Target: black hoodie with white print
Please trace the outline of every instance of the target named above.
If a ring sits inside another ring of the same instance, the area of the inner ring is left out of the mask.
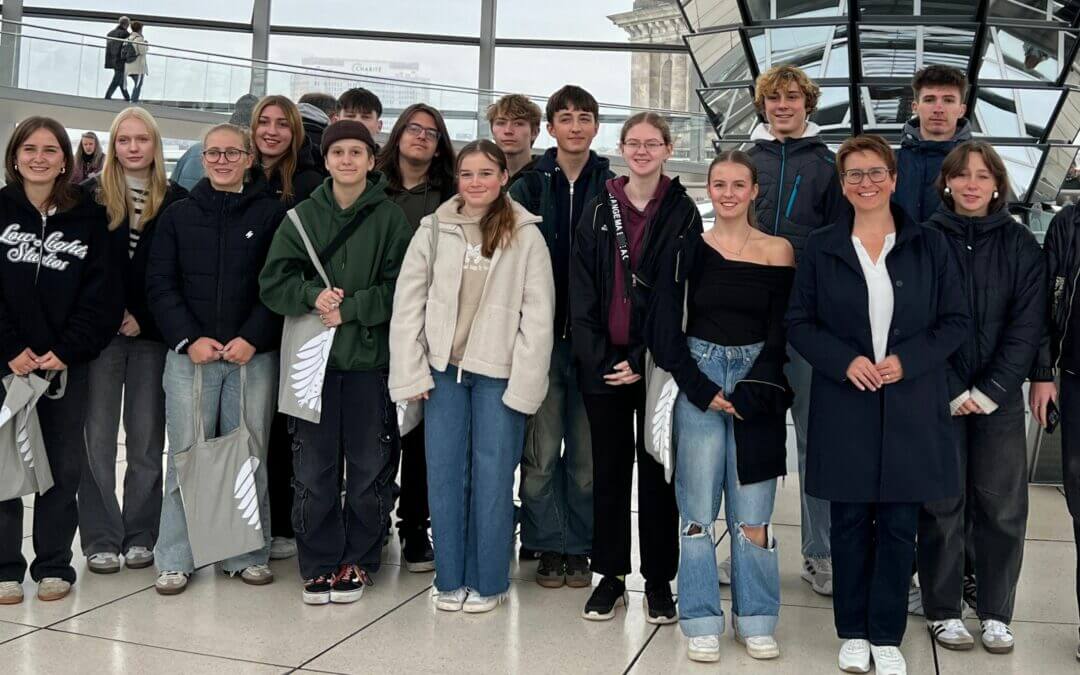
[[[123,308],[114,293],[109,293],[111,277],[106,213],[89,192],[80,189],[78,202],[68,209],[43,216],[28,199],[20,184],[11,183],[0,190],[0,370],[6,370],[6,364],[28,347],[39,357],[51,351],[69,367],[92,361],[116,333],[122,317]]]

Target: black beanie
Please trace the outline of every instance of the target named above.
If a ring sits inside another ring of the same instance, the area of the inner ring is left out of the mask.
[[[375,156],[375,143],[368,128],[358,121],[345,119],[330,124],[323,133],[320,149],[323,156],[325,157],[331,145],[339,140],[350,139],[359,140],[367,145],[371,155]]]

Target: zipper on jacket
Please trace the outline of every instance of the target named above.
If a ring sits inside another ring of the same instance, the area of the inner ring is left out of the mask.
[[[562,334],[563,340],[569,337],[570,320],[569,301],[571,277],[570,271],[572,267],[572,263],[567,268],[567,287],[566,310],[566,316],[564,320],[564,328]],[[571,249],[571,261],[573,254],[572,247],[574,226],[573,217],[574,189],[576,181],[571,181],[567,178],[569,186],[569,199],[570,203],[569,214],[569,222]],[[558,231],[556,227],[556,240],[558,236]]]
[[[789,198],[784,217],[789,219],[795,202],[797,193],[801,179],[801,175],[796,175],[795,181],[792,192]]]
[[[41,213],[41,235],[38,244],[38,257],[35,272],[35,285],[37,284],[44,252],[44,244],[46,237],[47,213]]]
[[[226,220],[228,195],[223,195],[218,232],[218,273],[216,287],[215,318],[215,335],[221,335],[221,311],[223,292],[223,288],[225,269]]]
[[[967,238],[966,247],[969,253],[968,258],[967,280],[973,321],[973,326],[975,330],[975,338],[974,342],[975,354],[974,368],[980,368],[981,360],[978,335],[979,315],[977,304],[976,305],[974,270],[975,259],[974,222],[969,219],[967,230]]]
[[[781,142],[781,162],[780,173],[778,183],[778,190],[776,202],[776,213],[774,225],[774,235],[778,234],[779,221],[781,214],[780,204],[782,203],[782,195],[784,180],[784,175],[786,160],[786,144]]]

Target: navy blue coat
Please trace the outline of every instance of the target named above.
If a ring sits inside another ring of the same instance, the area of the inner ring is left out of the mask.
[[[931,141],[922,139],[919,118],[914,118],[906,124],[901,139],[901,146],[897,153],[897,183],[893,201],[903,207],[910,217],[920,223],[926,222],[937,210],[941,202],[936,185],[944,159],[956,146],[972,138],[971,126],[966,119],[960,119],[954,137],[947,141]]]
[[[789,342],[813,367],[806,467],[807,493],[826,500],[844,502],[927,502],[960,495],[959,457],[953,439],[946,375],[948,358],[966,338],[971,324],[957,265],[941,232],[912,222],[896,204],[891,205],[897,228],[896,242],[886,261],[893,285],[895,306],[888,339],[888,353],[898,355],[904,371],[903,379],[876,392],[860,391],[845,377],[851,361],[862,354],[874,361],[866,284],[851,237],[852,221],[838,223],[811,234],[796,273],[796,280],[786,318]]]

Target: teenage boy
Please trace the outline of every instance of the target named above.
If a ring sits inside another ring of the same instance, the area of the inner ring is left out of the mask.
[[[455,174],[454,151],[441,113],[429,105],[418,103],[408,107],[401,113],[380,153],[376,167],[387,179],[388,198],[403,210],[413,233],[417,231],[422,218],[432,213],[455,193]],[[400,492],[397,513],[399,535],[406,567],[411,572],[434,571],[434,554],[428,531],[430,527],[424,426],[423,422],[401,438]],[[370,101],[346,109],[372,112]]]
[[[807,118],[815,110],[820,97],[820,89],[801,69],[791,66],[777,66],[760,75],[756,82],[755,105],[767,121],[755,129],[751,137],[754,144],[749,152],[759,173],[759,195],[755,204],[759,230],[785,237],[792,245],[798,262],[808,235],[814,230],[832,224],[846,208],[833,154],[819,136],[819,127]],[[803,562],[801,575],[819,595],[832,595],[832,581],[829,503],[806,494],[804,486],[807,430],[812,369],[803,357],[789,345],[785,373],[795,393],[792,414],[795,423],[802,513],[801,527]],[[723,561],[720,571],[722,580],[730,580],[730,561]]]
[[[956,145],[972,138],[970,123],[964,118],[966,111],[967,78],[961,70],[946,65],[930,65],[917,72],[912,81],[913,100],[912,113],[916,116],[905,125],[897,158],[897,183],[893,199],[918,223],[926,222],[938,208],[940,200],[936,185],[944,158]]]
[[[383,123],[381,118],[383,107],[377,95],[365,88],[358,87],[349,89],[342,93],[337,100],[336,110],[331,116],[331,122],[343,119],[349,119],[361,122],[367,126],[373,137],[382,132]]]
[[[130,36],[129,28],[130,20],[126,15],[118,18],[118,25],[107,33],[107,41],[105,52],[104,69],[113,71],[113,76],[103,98],[110,101],[117,88],[119,88],[125,101],[131,100],[126,86],[125,77],[126,64],[121,57],[122,45]]]
[[[509,94],[502,97],[488,108],[487,117],[494,140],[506,156],[508,169],[512,179],[524,170],[532,169],[537,158],[532,157],[532,148],[539,134],[542,113],[538,105],[522,94]]]
[[[556,289],[555,339],[549,375],[549,389],[541,408],[530,418],[521,467],[520,485],[522,558],[530,557],[532,550],[541,553],[535,579],[542,586],[555,589],[565,584],[575,587],[590,587],[592,580],[588,555],[592,545],[592,457],[589,427],[571,351],[568,307],[571,294],[569,286],[571,246],[584,205],[603,191],[606,180],[613,177],[608,161],[589,149],[599,129],[599,111],[596,99],[581,87],[567,84],[549,97],[546,107],[547,130],[557,143],[538,159],[533,169],[521,173],[512,186],[509,194],[529,211],[542,217],[541,228],[551,253]]]

